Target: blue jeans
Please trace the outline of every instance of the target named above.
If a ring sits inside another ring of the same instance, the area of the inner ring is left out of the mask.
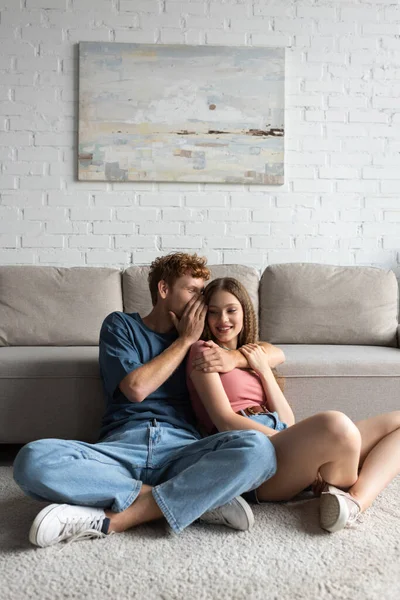
[[[173,531],[178,533],[208,510],[221,506],[244,492],[255,488],[276,473],[276,458],[274,448],[268,437],[256,430],[222,432],[202,439],[199,434],[154,420],[127,424],[108,435],[96,444],[56,439],[45,439],[29,443],[20,450],[14,462],[14,479],[26,494],[38,500],[106,508],[116,512],[122,512],[131,505],[137,497],[143,483],[153,486],[152,495]]]

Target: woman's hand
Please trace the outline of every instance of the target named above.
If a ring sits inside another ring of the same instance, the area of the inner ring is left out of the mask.
[[[264,374],[271,371],[267,354],[264,351],[261,346],[251,343],[243,346],[239,348],[240,352],[244,355],[249,365],[256,373],[260,374]]]

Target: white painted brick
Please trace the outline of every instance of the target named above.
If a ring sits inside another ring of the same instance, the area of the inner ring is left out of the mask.
[[[271,30],[270,23],[269,19],[265,19],[262,17],[252,19],[248,18],[230,18],[230,27],[232,31],[243,32],[257,32],[266,33]],[[213,26],[214,29],[214,23]]]
[[[383,236],[383,248],[386,250],[398,250],[400,247],[400,232],[399,230],[399,235],[396,237]]]
[[[378,236],[380,237],[384,235],[393,236],[399,236],[400,225],[396,222],[392,223],[388,221],[382,222],[372,222],[364,223],[362,227],[363,233],[366,236]]]
[[[242,251],[224,251],[223,254],[222,264],[241,264],[252,267],[259,268],[263,262],[264,255],[258,251],[254,252],[240,250]]]
[[[362,166],[371,164],[372,160],[372,155],[366,152],[362,153],[351,153],[339,152],[335,152],[330,155],[330,159],[331,165],[343,165]]]
[[[92,30],[86,29],[74,29],[70,28],[68,31],[68,40],[73,43],[84,41],[100,41],[104,42],[111,41],[111,30],[108,28],[97,28]]]
[[[117,220],[121,221],[134,222],[141,223],[147,221],[155,221],[158,217],[158,213],[157,209],[144,209],[140,207],[135,207],[133,208],[127,208],[117,209],[116,212]]]
[[[125,249],[125,250],[137,248],[156,248],[156,235],[136,235],[115,235],[115,247],[118,249]]]
[[[62,9],[60,10],[66,9],[67,0],[26,0],[26,7],[29,9]]]
[[[138,265],[148,265],[161,255],[167,254],[159,250],[150,251],[146,250],[140,250],[134,249],[132,255],[133,253],[133,264]]]
[[[299,206],[309,208],[314,208],[318,201],[318,196],[314,195],[300,194],[288,193],[290,194],[278,194],[276,201],[277,207],[286,207]]]
[[[202,216],[204,213],[200,211],[196,211],[188,209],[182,208],[184,209],[163,209],[162,214],[162,220],[167,222],[174,221],[186,221],[201,220]]]
[[[220,30],[207,30],[205,36],[206,34],[206,41],[207,45],[237,45],[241,46],[246,45],[246,33],[244,32],[238,33]]]
[[[201,248],[203,246],[201,236],[183,236],[161,235],[161,246],[165,251],[165,249],[178,250],[192,250]],[[215,246],[213,243],[211,246]]]
[[[231,192],[231,204],[233,208],[260,208],[268,206],[271,206],[272,198],[270,195],[263,193],[259,193],[255,192],[250,194],[243,192]]]
[[[71,220],[84,221],[109,221],[111,218],[111,209],[105,208],[72,208],[70,216]]]
[[[286,152],[286,165],[322,165],[326,164],[326,160],[327,156],[325,152]]]
[[[185,193],[185,205],[189,207],[223,207],[227,205],[227,192],[223,193],[199,193],[201,194],[193,193]],[[177,206],[180,204],[174,204]],[[167,204],[172,205],[168,202]]]
[[[351,108],[367,108],[367,98],[359,96],[338,95],[334,96],[330,95],[328,98],[328,105],[331,107],[343,107],[348,109]]]
[[[270,232],[270,224],[265,222],[247,222],[245,223],[229,223],[227,227],[227,235],[244,235],[242,234],[251,235],[268,235]],[[223,232],[213,231],[216,234]]]
[[[180,235],[181,231],[181,223],[171,222],[166,223],[162,222],[154,222],[149,221],[139,224],[139,234],[152,234],[156,235],[169,234],[173,234]]]
[[[345,122],[347,116],[345,111],[333,110],[328,110],[324,111],[318,110],[305,110],[305,120],[309,122]]]
[[[11,190],[16,188],[16,181],[14,176],[12,175],[0,175],[0,189],[3,190]]]
[[[47,221],[55,221],[64,219],[66,215],[66,209],[43,206],[38,208],[24,208],[24,220]]]
[[[135,13],[129,13],[127,14],[111,14],[106,16],[102,21],[102,25],[111,29],[128,29],[131,31],[140,27],[139,16]]]
[[[390,36],[400,35],[400,24],[390,23],[366,23],[361,26],[363,35],[375,35],[384,36],[386,42],[391,40]]]
[[[358,230],[358,225],[352,222],[348,223],[340,223],[340,231],[338,228],[338,224],[334,222],[328,222],[326,223],[319,223],[319,231],[320,235],[331,236],[337,236],[339,237],[344,236],[353,237],[357,236]]]
[[[379,20],[379,11],[374,7],[359,6],[356,8],[341,8],[340,13],[340,20],[345,21],[354,21],[358,23],[363,22],[375,22]]]
[[[400,210],[396,211],[384,211],[384,217],[385,221],[388,221],[392,223],[396,223],[400,222]],[[400,227],[399,229],[399,234],[400,232]]]
[[[79,206],[82,210],[82,207],[87,207],[89,204],[89,193],[85,192],[76,192],[72,194],[68,194],[64,192],[58,191],[59,192],[50,191],[49,196],[49,206]]]
[[[40,235],[42,232],[42,227],[40,223],[34,223],[20,220],[16,221],[4,221],[0,219],[0,233],[14,234],[19,235],[23,234]]]
[[[388,115],[382,111],[370,110],[365,111],[349,111],[349,122],[364,122],[369,123],[367,122],[376,123],[388,123],[389,119]]]
[[[178,29],[165,29],[160,32],[160,42],[164,44],[184,44],[184,32]]]
[[[384,155],[374,155],[374,165],[378,165],[391,166],[393,165],[400,166],[400,155],[398,154],[386,154]]]
[[[378,265],[383,268],[391,268],[395,260],[396,254],[394,251],[368,251],[361,250],[355,252],[355,260],[357,265]]]
[[[19,246],[18,242],[18,238],[16,235],[8,234],[0,234],[0,247],[3,248],[18,248]]]
[[[33,56],[35,53],[35,47],[29,43],[24,40],[13,41],[7,40],[6,44],[2,44],[2,55],[19,56]]]
[[[302,122],[293,122],[291,125],[291,130],[293,135],[307,136],[312,136],[321,137],[322,133],[322,124],[313,124]]]
[[[320,236],[296,236],[296,248],[303,249],[316,249],[331,250],[335,248],[337,243],[335,237]]]
[[[358,139],[354,138],[347,138],[342,140],[342,148],[344,152],[364,152],[366,148],[366,143],[364,137]],[[371,148],[371,152],[373,148],[374,153],[383,153],[385,150],[385,141],[381,140],[375,139]]]
[[[127,265],[130,261],[130,252],[102,251],[95,250],[91,251],[86,251],[86,260],[87,264],[94,265],[110,265],[115,266],[119,264]]]
[[[349,36],[343,37],[339,39],[339,50],[343,52],[347,52],[348,51],[352,52],[360,50],[366,50],[373,51],[379,48],[379,37],[364,37],[359,35],[357,36]]]
[[[282,208],[278,209],[273,208],[269,209],[254,210],[252,214],[253,221],[263,221],[276,222],[283,221],[281,222],[291,221],[293,214],[293,210],[290,208]]]
[[[120,6],[120,12],[142,12],[153,13],[158,14],[160,5],[158,0],[120,0],[119,4]],[[167,8],[168,11],[168,5]]]
[[[302,146],[305,151],[313,151],[317,152],[324,151],[340,151],[341,147],[341,139],[332,139],[307,137],[302,140]]]
[[[372,100],[372,104],[374,108],[380,108],[399,109],[400,103],[399,98],[397,97],[393,97],[375,96]]]
[[[165,193],[161,194],[151,193],[141,193],[139,196],[139,204],[142,206],[181,206],[181,194],[177,193]]]
[[[51,221],[46,224],[46,233],[53,234],[61,234],[65,235],[72,234],[77,234],[86,235],[89,233],[89,229],[90,225],[88,223],[76,222],[61,221],[55,222]]]
[[[142,30],[147,30],[155,28],[163,29],[166,28],[180,29],[181,25],[180,16],[166,13],[156,14],[148,14],[144,13],[140,15],[140,22]],[[204,19],[193,16],[188,16],[187,23],[188,27],[194,27],[199,28],[206,27],[210,27],[212,22],[208,19]],[[219,27],[217,23],[215,27]]]
[[[113,5],[112,0],[96,0],[95,6],[98,14],[105,15],[113,11]],[[73,0],[73,7],[74,11],[83,11],[85,12],[93,10],[94,5],[92,0]]]
[[[377,196],[379,197],[365,197],[365,205],[367,209],[398,208],[399,204],[398,198],[396,198]]]
[[[110,236],[106,235],[70,235],[68,242],[70,248],[80,248],[84,249],[89,248],[110,248],[111,241]]]
[[[336,38],[332,36],[313,36],[310,43],[311,51],[334,52],[336,48]]]
[[[29,133],[1,132],[0,130],[0,146],[8,146],[6,147],[15,146],[30,146],[31,136]]]
[[[97,222],[93,223],[93,233],[96,235],[105,234],[112,235],[116,234],[123,235],[131,235],[135,233],[135,223],[119,223],[114,221],[112,222]]]
[[[368,134],[367,128],[363,125],[345,123],[347,124],[332,124],[328,123],[326,126],[326,129],[328,137],[363,137],[367,138]]]
[[[340,64],[338,65],[346,64],[346,56],[344,53],[330,52],[319,52],[311,50],[307,52],[307,61],[311,63],[314,62],[321,63],[319,62],[330,64]]]
[[[385,80],[390,82],[394,80],[400,80],[400,68],[392,68],[384,66],[383,68],[375,67],[372,72],[373,72],[373,78],[378,81]]]
[[[116,207],[127,206],[131,206],[134,202],[134,193],[130,194],[120,194],[116,195],[112,193],[106,193],[96,192],[94,196],[95,207],[116,206]]]
[[[315,19],[319,21],[321,19],[326,19],[332,22],[336,21],[336,12],[335,8],[328,7],[302,6],[298,6],[296,12],[297,17],[302,18],[311,19]]]
[[[210,4],[209,10],[211,18],[218,17],[224,18],[228,17],[233,20],[237,20],[240,19],[244,21],[249,20],[247,17],[252,17],[252,6],[243,4],[233,4],[228,7],[224,4],[214,3]],[[204,4],[190,5],[186,2],[181,4],[181,12],[192,11],[193,7],[197,6],[199,11],[201,10],[204,12]],[[171,6],[175,6],[176,3],[167,5],[167,12],[169,11]],[[260,12],[257,16],[264,16]],[[200,15],[200,12],[196,13]]]
[[[371,209],[356,209],[352,210],[340,210],[340,217],[343,222],[364,222],[369,221],[373,222],[378,220],[377,217],[378,212]]]
[[[227,210],[211,209],[208,213],[209,217],[211,221],[242,221],[240,222],[248,221],[249,216],[248,211],[244,210],[234,209]]]
[[[331,192],[333,184],[329,181],[325,180],[299,180],[293,182],[293,190],[296,192],[317,193],[319,192],[323,193],[324,192]]]
[[[145,31],[141,31],[133,30],[135,31],[125,30],[116,30],[114,33],[114,41],[121,43],[147,43],[151,44],[157,42],[157,34],[155,29],[151,30],[150,29]]]
[[[22,248],[41,248],[45,247],[49,248],[60,248],[64,247],[64,241],[62,236],[56,235],[46,235],[36,236],[26,234],[28,235],[22,235]]]
[[[400,179],[400,170],[397,168],[391,168],[377,167],[371,166],[369,167],[365,167],[362,171],[362,177],[365,179]]]
[[[290,250],[272,250],[268,251],[268,260],[269,264],[289,263],[310,262],[310,256],[308,250],[301,250],[294,248]]]
[[[309,19],[288,19],[280,17],[274,18],[275,31],[296,34],[304,34],[308,35],[314,31],[314,26]]]
[[[269,31],[264,33],[256,32],[252,32],[251,37],[251,42],[253,46],[263,46],[284,47],[290,46],[292,42],[292,38],[289,34],[279,33]]]
[[[317,81],[311,81],[313,80],[306,81],[304,87],[306,92],[319,92],[328,94],[335,93],[344,93],[344,80],[334,79],[333,80]]]
[[[291,180],[298,179],[314,179],[317,175],[317,168],[314,166],[300,166],[288,165],[286,168],[286,174],[287,178]]]
[[[343,249],[369,249],[374,248],[378,249],[378,237],[340,237],[339,242],[339,247]]]
[[[37,191],[35,192],[30,190],[24,194],[19,190],[15,190],[8,192],[1,192],[1,204],[4,206],[12,206],[17,208],[34,207],[39,207],[43,205],[43,199],[44,193],[41,191]]]
[[[346,180],[339,181],[338,180],[336,184],[336,188],[337,192],[342,192],[346,193],[350,192],[367,193],[374,193],[378,191],[378,182],[376,181],[350,180],[346,181]]]
[[[49,265],[56,265],[72,267],[73,266],[85,266],[86,263],[84,253],[77,250],[64,249],[60,250],[48,249],[36,250],[35,254],[40,264]]]
[[[346,22],[341,22],[335,21],[334,26],[334,31],[336,35],[341,36],[349,34],[355,35],[357,32],[357,26],[355,22],[348,21]],[[317,23],[317,30],[322,34],[332,34],[333,29],[333,25],[331,20],[324,20],[320,19]]]
[[[319,175],[321,179],[357,179],[359,175],[358,169],[350,167],[338,166],[334,166],[330,167],[319,167]]]
[[[185,235],[198,235],[202,236],[213,235],[225,235],[227,230],[226,224],[222,223],[211,223],[208,221],[204,222],[194,222],[185,224]],[[243,234],[243,231],[239,232]]]
[[[40,176],[25,176],[19,178],[19,188],[23,190],[36,189],[34,190],[43,189],[51,190],[60,189],[60,177]]]
[[[266,3],[265,0],[260,0],[254,3],[253,11],[255,16],[293,17],[295,17],[295,6],[289,6],[284,3],[270,2]]]
[[[393,180],[394,181],[382,181],[380,185],[382,194],[383,193],[392,193],[399,194],[400,192],[400,182],[398,179],[397,181]]]
[[[384,9],[384,20],[390,23],[394,22],[392,21],[400,22],[400,7],[395,5],[392,1],[391,1],[387,3],[393,5],[389,7]]]
[[[242,236],[223,236],[225,237],[217,236],[210,236],[205,238],[206,244],[207,242],[207,247],[224,249],[247,248],[247,241],[246,237]]]
[[[0,252],[0,264],[8,265],[21,264],[34,264],[35,256],[33,252],[24,250],[18,250],[7,250]]]

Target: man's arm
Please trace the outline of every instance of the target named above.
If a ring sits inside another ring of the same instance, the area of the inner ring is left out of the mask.
[[[198,298],[194,298],[188,303],[180,320],[179,321],[172,312],[171,317],[180,336],[169,347],[158,356],[147,363],[135,369],[124,377],[120,383],[119,387],[123,394],[132,402],[141,402],[164,383],[178,367],[183,360],[191,345],[198,340],[203,330],[206,311],[203,298],[202,296]]]
[[[247,360],[240,350],[227,350],[222,348],[213,342],[205,342],[206,348],[196,356],[193,362],[193,366],[195,370],[209,373],[216,372],[221,373],[228,372],[236,368],[248,369],[249,367]],[[267,355],[270,367],[274,368],[285,361],[285,355],[281,349],[266,342],[259,342],[259,344]]]

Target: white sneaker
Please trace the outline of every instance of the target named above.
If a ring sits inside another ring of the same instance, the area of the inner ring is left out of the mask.
[[[254,515],[249,505],[242,497],[238,496],[231,501],[219,507],[204,513],[199,520],[206,523],[213,524],[224,525],[238,530],[245,531],[250,530],[254,523]]]
[[[358,518],[361,512],[361,508],[357,500],[348,493],[331,485],[327,484],[321,494],[320,503],[320,524],[322,528],[330,532],[336,532],[354,523]]]
[[[31,527],[29,535],[29,539],[32,544],[42,547],[53,545],[63,541],[67,541],[71,542],[80,539],[85,539],[97,537],[105,537],[109,524],[109,520],[106,516],[104,510],[90,507],[77,506],[65,504],[51,504],[42,510],[36,517]]]

